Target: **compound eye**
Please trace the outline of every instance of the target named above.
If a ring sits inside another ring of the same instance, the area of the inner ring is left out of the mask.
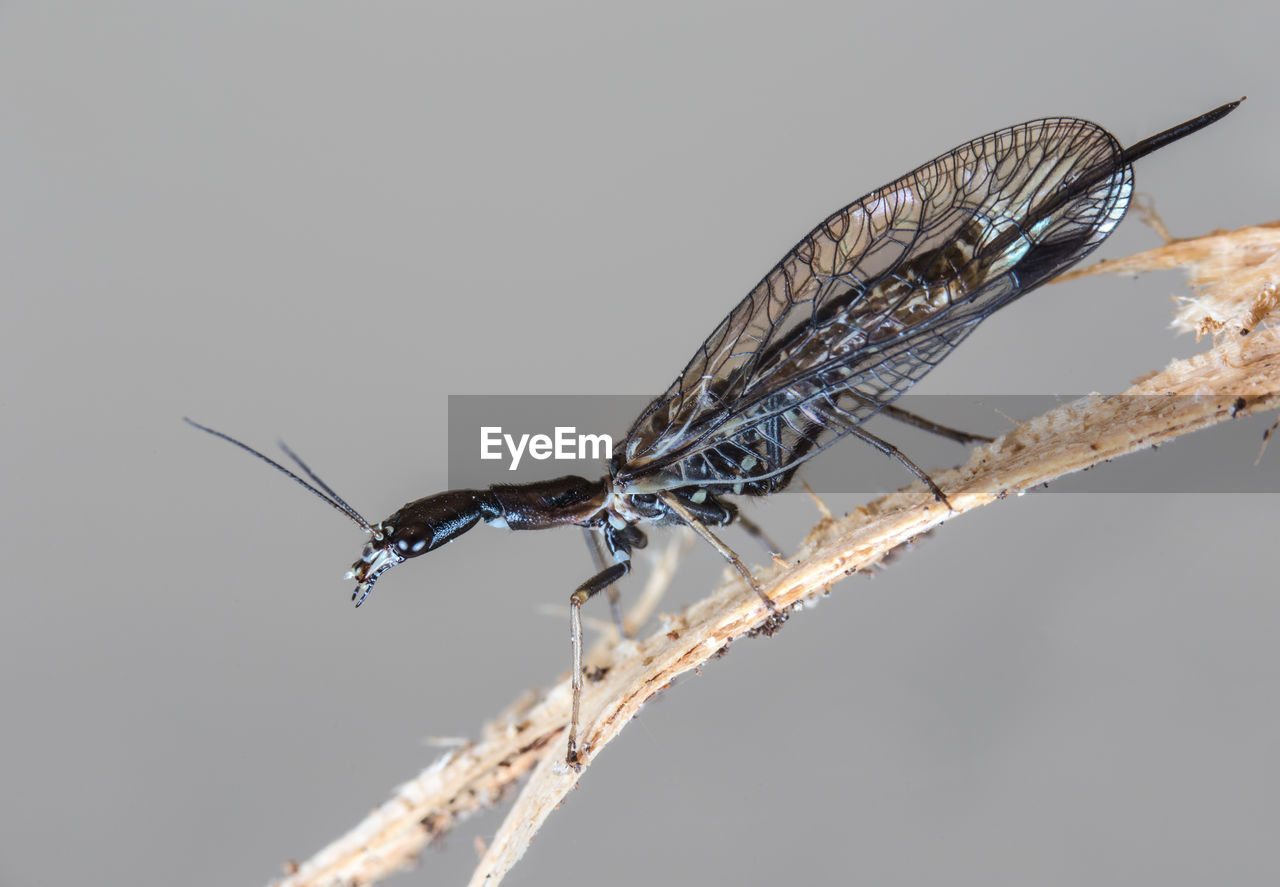
[[[405,557],[411,557],[427,551],[431,540],[434,535],[430,528],[411,525],[400,529],[394,542],[394,546],[398,553]]]

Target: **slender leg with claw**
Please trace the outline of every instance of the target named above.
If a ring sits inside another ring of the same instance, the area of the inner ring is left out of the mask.
[[[892,405],[886,405],[881,410],[882,414],[897,421],[914,426],[932,434],[953,440],[961,444],[982,443],[991,443],[994,439],[990,437],[974,434],[942,425]]]
[[[781,548],[770,538],[760,526],[739,511],[735,521],[745,531],[755,539],[773,556],[779,559],[782,555]]]
[[[965,444],[982,442],[989,443],[995,439],[989,437],[973,434],[937,423],[891,404],[882,406],[874,398],[854,392],[848,392],[856,399],[887,417],[919,428],[927,432]]]
[[[591,529],[583,527],[584,538],[597,570],[604,571],[610,562],[602,548],[600,535]],[[620,638],[625,639],[629,637],[628,633],[620,604],[620,593],[615,585],[611,584],[605,590],[609,598],[612,617],[619,633]]]
[[[928,475],[897,448],[883,440],[859,428],[854,428],[849,431],[854,436],[866,442],[884,454],[890,456],[898,461],[927,486],[937,500],[947,506],[949,510],[955,510],[943,492]]]
[[[566,760],[567,764],[576,768],[581,767],[577,740],[579,725],[582,688],[582,653],[581,606],[593,596],[628,573],[630,569],[630,561],[623,561],[614,564],[581,584],[570,597],[570,631],[572,667],[571,671],[572,709]]]
[[[781,617],[782,613],[774,603],[763,591],[756,582],[753,576],[733,550],[717,537],[681,502],[677,496],[667,492],[658,493],[660,499],[727,560],[744,579],[749,587],[754,591],[774,616]]]

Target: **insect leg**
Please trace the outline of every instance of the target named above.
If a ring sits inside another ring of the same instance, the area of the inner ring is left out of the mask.
[[[750,572],[733,550],[711,532],[709,528],[692,513],[680,500],[679,496],[670,492],[664,491],[657,494],[659,499],[725,558],[745,580],[748,586],[754,591],[775,617],[782,617],[781,613],[775,604],[761,589]]]
[[[599,535],[589,527],[583,527],[584,539],[591,554],[593,562],[598,572],[606,569],[609,562],[601,548],[601,541]],[[619,637],[625,639],[629,636],[625,626],[620,604],[620,593],[615,585],[610,584],[605,590],[609,597],[611,613],[619,632]]]
[[[567,764],[576,768],[580,767],[580,762],[577,741],[582,690],[582,637],[580,612],[582,604],[629,572],[630,568],[629,559],[614,564],[582,583],[570,596],[570,633],[572,664],[571,674],[572,708],[566,759]]]
[[[859,428],[852,428],[849,433],[872,446],[884,454],[890,456],[898,461],[927,486],[937,500],[946,505],[951,511],[955,510],[943,492],[928,475],[897,448],[883,440]]]
[[[941,425],[892,405],[886,405],[880,410],[885,416],[916,427],[933,434],[950,439],[962,444],[981,443],[992,443],[995,438],[973,434],[960,430]]]
[[[848,388],[845,393],[872,410],[880,412],[887,417],[919,428],[927,432],[950,439],[962,444],[979,443],[991,443],[993,438],[973,434],[936,423],[891,404],[882,405],[879,401],[852,388]]]
[[[773,556],[778,557],[782,556],[781,548],[774,542],[760,526],[739,511],[736,521],[745,531],[755,539]]]

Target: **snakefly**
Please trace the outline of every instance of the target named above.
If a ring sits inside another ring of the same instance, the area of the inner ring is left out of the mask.
[[[371,537],[349,573],[358,607],[386,570],[445,544],[480,523],[520,530],[578,524],[593,541],[598,571],[570,594],[573,705],[567,762],[579,767],[578,732],[582,674],[580,607],[629,572],[631,551],[647,543],[641,525],[688,525],[719,551],[754,589],[774,621],[784,618],[739,559],[711,530],[737,521],[754,530],[725,495],[763,496],[786,487],[801,464],[846,435],[861,439],[901,462],[945,504],[944,492],[902,453],[861,426],[879,412],[961,440],[972,439],[895,408],[893,402],[932,369],[984,319],[1093,252],[1123,218],[1131,197],[1134,161],[1219,120],[1238,106],[1238,100],[1125,148],[1104,128],[1083,120],[1061,117],[1035,120],[986,135],[955,148],[832,214],[800,241],[714,329],[670,387],[644,410],[612,454],[605,475],[597,481],[571,475],[548,481],[447,491],[408,503],[381,523],[370,524],[284,446],[308,481],[258,451],[219,432],[191,423],[264,459],[356,522]]]

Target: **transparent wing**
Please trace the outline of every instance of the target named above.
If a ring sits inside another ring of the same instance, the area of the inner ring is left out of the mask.
[[[1082,258],[1103,241],[1124,215],[1132,189],[1132,169],[1115,138],[1094,123],[1055,117],[1000,130],[959,147],[831,215],[783,258],[710,335],[671,387],[639,416],[622,445],[617,478],[636,493],[693,485],[737,487],[737,491],[760,494],[784,487],[799,464],[873,416],[931,370],[985,317]]]

